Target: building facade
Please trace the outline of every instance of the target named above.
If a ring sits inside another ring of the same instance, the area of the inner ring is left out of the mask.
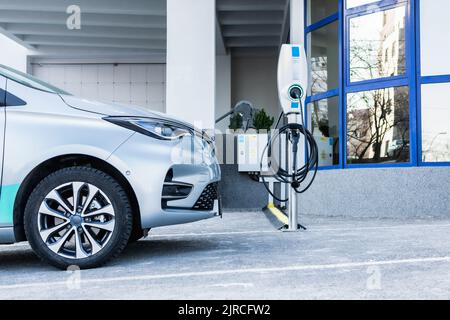
[[[450,9],[450,2],[443,0],[386,0],[382,1],[354,0],[321,1],[308,0],[306,4],[306,41],[311,61],[311,87],[307,109],[311,116],[311,128],[319,138],[330,143],[320,144],[321,170],[316,184],[310,194],[304,196],[301,202],[306,213],[332,215],[377,216],[444,216],[450,214],[450,209],[445,200],[449,190],[450,140],[450,64],[446,58],[450,52],[450,45],[444,40],[449,23],[445,15],[446,9]]]

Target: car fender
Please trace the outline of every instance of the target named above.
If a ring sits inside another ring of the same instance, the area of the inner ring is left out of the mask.
[[[0,226],[13,226],[14,217],[14,205],[18,191],[26,178],[38,167],[45,162],[51,159],[63,156],[75,155],[90,156],[101,160],[106,161],[113,151],[129,138],[128,137],[122,141],[117,142],[117,147],[112,149],[104,149],[90,145],[73,144],[55,147],[45,150],[39,154],[35,154],[27,160],[16,163],[13,168],[7,171],[4,171],[4,176],[1,188],[0,201]]]

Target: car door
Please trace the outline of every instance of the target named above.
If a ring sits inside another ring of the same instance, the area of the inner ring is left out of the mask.
[[[3,159],[5,131],[6,110],[5,105],[6,107],[6,78],[0,75],[0,227],[10,227],[11,222],[11,218],[5,208],[10,204],[5,204],[4,190],[2,181],[3,177]]]

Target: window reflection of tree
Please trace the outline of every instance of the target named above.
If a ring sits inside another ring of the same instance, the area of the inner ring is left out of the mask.
[[[450,162],[450,144],[447,131],[437,132],[428,132],[423,133],[423,141],[422,148],[423,146],[422,155],[422,161],[427,162]]]
[[[404,87],[392,88],[376,90],[349,95],[347,119],[347,139],[348,157],[351,162],[377,162],[392,161],[399,162],[409,160],[409,108],[408,89]],[[392,155],[385,154],[386,146],[390,142],[397,142],[398,148],[393,151]]]
[[[347,153],[349,163],[355,163],[405,162],[409,160],[409,100],[408,87],[398,87],[348,94],[347,115]],[[358,39],[357,34],[368,34],[364,17],[359,17],[351,20],[350,31],[351,38],[350,43],[350,80],[355,81],[367,80],[404,74],[406,69],[405,50],[405,41],[404,16],[405,8],[400,7],[383,12],[383,22],[378,34],[367,35],[366,39]]]
[[[311,64],[312,82],[311,86],[312,94],[314,94],[322,92],[326,92],[328,89],[328,73],[327,69],[328,65],[326,56],[321,56],[317,57],[311,57]]]
[[[405,16],[405,6],[393,9],[383,12],[383,23],[378,33],[374,35],[369,35],[367,25],[366,16],[359,17],[351,19],[350,24],[350,80],[355,81],[367,80],[396,75],[401,75],[405,74],[406,67],[405,52],[405,31],[404,26]],[[362,34],[368,37],[364,39],[357,37]],[[373,29],[373,26],[368,27]]]

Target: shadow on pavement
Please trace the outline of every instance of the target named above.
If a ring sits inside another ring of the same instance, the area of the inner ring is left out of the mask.
[[[182,240],[178,239],[154,239],[148,238],[128,245],[127,247],[118,258],[111,261],[101,268],[110,268],[125,267],[137,262],[158,261],[160,258],[164,260],[174,258],[192,257],[192,254],[200,254],[225,248],[218,242],[213,240],[201,239]],[[0,271],[5,272],[21,270],[21,272],[41,270],[39,271],[45,271],[58,270],[41,261],[34,253],[31,248],[27,247],[22,248],[13,247],[0,251]]]

